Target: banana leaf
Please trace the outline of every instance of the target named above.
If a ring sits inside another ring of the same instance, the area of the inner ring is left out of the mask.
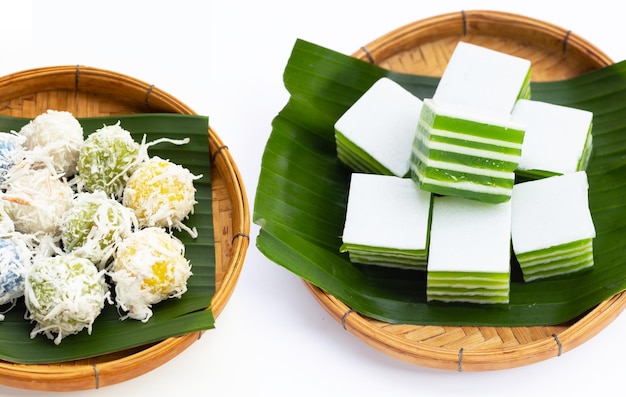
[[[23,298],[19,300],[17,306],[6,313],[6,319],[0,323],[0,359],[11,362],[31,364],[51,363],[86,358],[120,351],[157,342],[169,337],[214,328],[214,318],[210,306],[215,290],[215,257],[209,147],[208,142],[208,118],[204,116],[171,114],[142,114],[108,117],[78,118],[86,136],[104,125],[114,124],[119,120],[121,126],[129,131],[135,140],[140,142],[145,133],[147,143],[162,137],[174,139],[190,138],[189,144],[179,145],[165,142],[149,147],[149,154],[170,160],[187,168],[193,173],[203,177],[195,181],[197,203],[191,216],[184,223],[198,229],[198,238],[192,239],[187,232],[173,232],[185,245],[185,257],[191,262],[193,275],[188,279],[188,291],[179,299],[170,299],[152,306],[154,314],[146,324],[135,320],[120,320],[120,315],[114,305],[107,305],[95,322],[90,336],[85,329],[78,334],[65,337],[58,346],[41,334],[31,340],[30,332],[35,325],[24,319],[25,309]],[[18,131],[30,119],[0,116],[0,131]]]
[[[485,305],[426,303],[425,272],[354,264],[340,250],[351,170],[341,164],[336,155],[333,125],[343,112],[378,79],[385,76],[397,82],[420,98],[431,97],[438,82],[437,78],[395,73],[303,40],[296,40],[284,72],[284,84],[290,94],[288,102],[273,120],[271,133],[264,151],[255,199],[253,221],[261,227],[256,243],[259,250],[269,259],[337,298],[362,315],[392,323],[454,325],[513,326],[551,325],[567,322],[587,312],[601,302],[626,288],[626,142],[626,61],[569,80],[531,84],[533,99],[589,110],[594,113],[593,136],[594,149],[588,170],[590,206],[597,234],[594,244],[595,267],[591,270],[580,274],[524,283],[518,265],[512,258],[510,303],[506,305]]]

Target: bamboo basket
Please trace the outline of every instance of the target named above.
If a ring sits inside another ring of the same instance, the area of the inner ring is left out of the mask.
[[[317,300],[344,328],[372,347],[394,358],[420,366],[453,371],[486,371],[506,369],[527,365],[558,356],[582,344],[600,332],[622,312],[626,304],[626,294],[620,293],[605,301],[581,317],[568,323],[552,326],[514,327],[427,326],[386,323],[363,316],[353,311],[340,300],[305,281],[305,285]],[[533,63],[531,81],[543,81],[567,79],[612,64],[612,60],[601,51],[574,33],[548,23],[513,14],[490,11],[466,11],[437,16],[403,26],[377,39],[355,52],[352,56],[394,71],[440,77],[458,41],[465,41],[528,59]]]
[[[195,114],[190,108],[176,98],[154,86],[128,76],[105,70],[77,65],[39,68],[11,74],[0,78],[0,113],[11,116],[32,118],[50,109],[71,111],[76,117],[104,116],[143,113],[170,113]],[[48,391],[69,391],[95,389],[129,380],[157,368],[182,352],[202,336],[203,332],[196,332],[186,335],[168,338],[158,343],[87,359],[55,364],[27,365],[13,363],[0,360],[0,384],[18,388]],[[245,189],[238,169],[226,146],[210,126],[208,132],[209,149],[212,157],[211,176],[216,258],[216,289],[211,305],[215,318],[219,315],[229,300],[238,279],[249,243],[250,212]]]

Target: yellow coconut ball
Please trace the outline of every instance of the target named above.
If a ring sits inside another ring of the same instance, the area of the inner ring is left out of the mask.
[[[160,227],[182,229],[186,230],[195,237],[196,232],[183,225],[183,221],[191,213],[196,202],[193,181],[199,177],[194,175],[187,169],[170,161],[157,157],[153,157],[143,163],[131,174],[123,193],[123,204],[135,212],[140,227]]]
[[[115,286],[115,298],[118,308],[127,313],[123,318],[130,318],[144,322],[148,321],[152,314],[151,305],[170,298],[180,298],[187,290],[187,281],[191,274],[191,265],[184,255],[184,245],[177,239],[160,227],[149,227],[135,232],[120,243],[116,250],[109,274]]]

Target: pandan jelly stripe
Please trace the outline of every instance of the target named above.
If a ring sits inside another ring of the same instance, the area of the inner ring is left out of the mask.
[[[432,295],[437,294],[441,294],[461,296],[473,295],[490,296],[506,296],[509,294],[510,290],[507,285],[506,287],[495,289],[482,288],[478,287],[472,288],[467,287],[437,286],[434,287],[430,286],[427,287],[427,293]]]
[[[511,164],[518,164],[520,156],[516,155],[509,155],[496,151],[472,148],[465,146],[433,141],[429,141],[428,145],[431,151],[434,150],[449,152],[470,157],[483,158],[497,160],[510,163]]]
[[[437,130],[428,130],[427,134],[421,131],[425,141],[430,143],[437,142],[449,144],[473,149],[484,150],[499,153],[506,155],[520,157],[522,152],[522,144],[513,144],[509,142],[472,137],[465,134],[455,133],[451,133],[447,131]]]
[[[431,108],[429,103],[425,101],[420,118],[421,122],[433,129],[460,133],[471,136],[508,142],[515,143],[522,143],[525,134],[525,130],[503,125],[489,124],[485,122],[471,120],[439,114]]]
[[[464,175],[461,180],[472,180],[486,177],[490,179],[484,179],[485,183],[496,186],[501,185],[508,186],[509,181],[514,181],[515,176],[513,171],[504,171],[474,167],[468,165],[451,163],[445,161],[431,160],[426,153],[421,150],[423,146],[421,142],[416,139],[412,149],[410,161],[411,165],[423,167],[426,169],[439,169],[449,171],[451,175],[455,175],[455,178]]]
[[[568,267],[568,268],[560,270],[560,271],[553,269],[550,271],[542,272],[538,272],[530,275],[524,274],[523,277],[525,282],[529,282],[547,278],[550,278],[560,276],[565,276],[573,274],[584,271],[593,267],[593,261],[585,263],[582,263],[577,266]]]
[[[451,294],[455,292],[480,294],[483,295],[497,295],[504,294],[508,293],[510,286],[508,283],[496,286],[487,286],[487,287],[479,285],[450,284],[432,284],[429,278],[427,282],[429,291],[439,291]]]
[[[373,262],[388,263],[425,264],[427,257],[426,255],[402,256],[376,255],[369,252],[349,251],[350,258],[359,259],[358,263],[369,263]]]
[[[455,302],[461,302],[483,304],[497,304],[495,303],[505,304],[509,303],[509,294],[498,296],[469,295],[446,294],[442,293],[438,294],[427,291],[427,299],[428,301]]]
[[[547,262],[542,265],[538,265],[530,267],[527,267],[520,264],[523,273],[530,275],[536,273],[555,270],[557,273],[565,269],[572,267],[576,267],[582,264],[588,263],[589,261],[593,262],[593,253],[588,252],[566,260]]]
[[[575,263],[570,266],[553,269],[546,269],[543,271],[539,271],[531,273],[527,273],[523,272],[523,276],[525,281],[531,281],[543,278],[569,274],[584,270],[593,267],[594,263],[592,256],[586,260]]]
[[[534,269],[553,268],[557,268],[569,265],[569,264],[580,260],[581,257],[586,257],[592,253],[586,251],[573,254],[558,258],[553,257],[549,258],[538,258],[531,263],[527,262],[519,262],[521,267],[524,272],[531,272],[536,270]]]
[[[577,268],[581,266],[585,267],[593,263],[593,257],[591,253],[580,256],[563,261],[546,263],[543,265],[539,265],[531,267],[527,267],[520,265],[525,278],[536,274],[540,274],[550,272],[554,272],[554,274],[558,274],[566,272],[569,268]]]
[[[592,251],[592,247],[584,248],[585,249],[570,250],[563,252],[557,252],[540,256],[533,257],[529,257],[521,261],[518,258],[518,262],[522,263],[526,268],[530,268],[534,266],[539,266],[543,265],[547,263],[556,262],[563,262],[586,254]]]
[[[487,280],[497,282],[509,282],[509,273],[495,272],[473,271],[434,271],[429,273],[429,277],[443,279],[466,280],[470,281],[475,280]]]
[[[407,256],[421,255],[426,253],[426,249],[418,249],[395,247],[383,247],[369,246],[361,244],[343,243],[340,247],[340,252],[357,251],[370,252],[378,254],[397,255],[409,255]]]
[[[491,138],[474,135],[465,131],[453,131],[434,128],[423,120],[419,120],[417,127],[417,132],[424,140],[431,141],[439,141],[444,142],[447,140],[451,142],[459,142],[462,146],[466,146],[489,149],[509,154],[521,154],[523,146],[523,140],[511,141],[503,139],[503,136],[498,136]]]
[[[572,250],[586,250],[591,248],[593,243],[593,239],[589,238],[578,240],[554,246],[544,248],[525,253],[516,253],[517,259],[521,261],[526,261],[530,256],[530,259],[540,256],[549,255],[555,252],[566,252]]]
[[[341,146],[337,146],[337,156],[341,162],[348,166],[352,170],[356,172],[369,173],[378,173],[386,175],[386,174],[382,172],[391,172],[387,170],[385,171],[367,162],[367,159],[357,156],[359,155],[346,149]]]
[[[433,280],[429,277],[427,282],[429,288],[434,288],[442,290],[465,290],[480,291],[491,292],[505,290],[509,290],[509,282],[504,283],[500,283],[496,285],[491,285],[463,283],[456,283],[452,284],[440,283],[433,282]]]
[[[501,150],[512,153],[521,153],[523,146],[523,142],[514,142],[503,140],[499,138],[492,139],[473,135],[462,132],[455,132],[446,130],[436,129],[424,124],[425,128],[424,133],[427,133],[430,139],[443,141],[444,139],[448,139],[462,142],[469,145],[479,145],[483,144],[489,147],[497,147]]]
[[[417,260],[424,261],[427,257],[426,252],[411,254],[405,254],[399,253],[396,255],[384,253],[380,254],[370,251],[351,250],[347,252],[349,252],[350,256],[358,257],[365,260],[394,261],[413,261]]]
[[[420,179],[426,182],[427,179],[435,180],[443,186],[462,188],[484,192],[511,194],[508,191],[512,189],[514,182],[514,178],[497,178],[492,176],[475,173],[471,173],[459,171],[453,169],[455,164],[451,163],[446,163],[441,167],[429,167],[421,163],[414,165],[415,170],[419,173]],[[462,186],[462,184],[467,184],[467,186]]]
[[[361,263],[370,263],[374,262],[391,263],[426,263],[427,255],[425,252],[407,253],[398,252],[397,254],[380,253],[369,251],[364,251],[356,249],[347,251],[351,259],[354,259]]]
[[[509,282],[509,276],[504,280],[476,279],[473,280],[448,278],[443,278],[435,276],[429,273],[428,276],[428,281],[432,286],[449,287],[481,288],[490,289],[495,289],[508,288]]]
[[[453,148],[443,147],[445,148],[434,147],[431,145],[429,152],[429,161],[438,161],[456,164],[462,166],[467,166],[477,168],[509,172],[513,172],[517,169],[518,161],[509,161],[483,156],[478,156],[459,152],[463,150],[462,148]],[[459,149],[458,151],[450,150],[448,149]]]
[[[358,263],[366,265],[373,265],[387,267],[402,268],[406,268],[418,270],[425,270],[427,265],[426,258],[417,258],[411,259],[397,260],[391,259],[387,257],[383,258],[368,257],[364,257],[350,253],[350,261],[354,263]]]
[[[460,183],[455,186],[438,184],[436,180],[419,180],[417,182],[422,189],[436,194],[457,196],[489,203],[502,203],[510,200],[511,195],[502,193],[470,190],[464,187],[469,184],[465,183],[464,182],[462,187]],[[482,187],[481,185],[471,184],[473,185]]]
[[[357,171],[375,173],[385,175],[394,175],[391,171],[369,154],[340,133],[336,132],[335,136],[337,144],[337,154],[340,160],[352,168]]]

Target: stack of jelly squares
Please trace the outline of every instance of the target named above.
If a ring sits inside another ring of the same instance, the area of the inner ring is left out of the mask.
[[[530,100],[530,61],[461,41],[454,51],[432,98],[419,99],[388,78],[379,79],[334,125],[339,159],[354,171],[350,188],[341,250],[349,253],[352,262],[427,270],[427,300],[485,303],[507,303],[509,294],[511,251],[517,256],[526,281],[573,272],[593,266],[592,240],[595,235],[587,201],[588,182],[585,170],[590,158],[592,114],[583,110]],[[579,233],[563,233],[564,228],[552,229],[553,239],[546,239],[544,245],[524,243],[538,236],[536,232],[567,218],[580,220]],[[533,223],[528,212],[545,214]],[[553,205],[560,200],[576,203],[569,206]]]

